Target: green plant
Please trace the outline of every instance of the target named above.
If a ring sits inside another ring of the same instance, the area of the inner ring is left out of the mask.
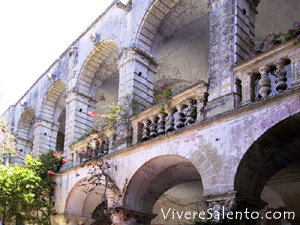
[[[285,41],[289,41],[295,38],[298,38],[295,40],[295,44],[298,45],[300,45],[300,23],[296,22],[294,22],[293,26],[290,28],[289,29],[285,34],[284,32],[284,39]]]
[[[4,122],[0,120],[0,163],[3,163],[5,158],[10,156],[14,155],[16,151],[16,147],[15,136],[10,133],[8,126],[3,123]]]
[[[278,33],[272,33],[270,34],[265,37],[265,42],[275,42],[277,44],[281,43],[283,41],[282,37],[284,36],[280,33],[276,34]]]
[[[256,44],[254,40],[256,38],[252,35],[248,36],[244,36],[243,39],[244,41],[247,45],[250,51],[251,52],[257,50],[262,50],[264,46],[264,41],[262,42],[258,45]]]
[[[164,113],[166,109],[167,108],[168,108],[171,102],[172,90],[170,87],[165,84],[163,84],[162,87],[163,88],[162,93],[155,96],[155,101],[159,103],[160,103],[160,108],[159,113]]]
[[[30,155],[26,156],[25,161],[26,167],[22,167],[15,164],[0,165],[0,213],[5,217],[3,221],[9,221],[17,218],[29,224],[34,224],[51,225],[50,216],[55,215],[54,204],[54,191],[55,183],[52,178],[51,175],[58,171],[63,162],[62,157],[58,157],[53,151],[49,151],[49,153],[44,155],[40,155],[38,160]]]

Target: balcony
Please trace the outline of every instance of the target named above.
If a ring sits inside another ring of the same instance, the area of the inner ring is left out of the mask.
[[[236,101],[236,105],[246,105],[252,102],[261,101],[297,88],[300,83],[300,46],[295,46],[293,40],[288,42],[281,44],[251,59],[245,61],[234,67],[234,81]],[[138,114],[130,118],[132,130],[132,141],[129,145],[133,146],[180,130],[188,127],[195,123],[208,119],[203,117],[203,111],[207,101],[208,93],[208,83],[201,81],[172,97],[168,103],[168,107],[164,111],[159,103],[148,108]],[[73,167],[87,161],[96,160],[107,154],[116,151],[115,147],[116,139],[111,131],[93,134],[81,141],[79,141],[71,146],[73,154]]]
[[[244,105],[252,102],[266,99],[284,92],[300,84],[300,46],[296,46],[293,39],[291,41],[281,44],[265,52],[264,52],[253,58],[245,61],[234,67],[234,73],[236,100],[237,105]]]
[[[174,96],[172,98],[166,110],[161,111],[161,106],[158,104],[147,109],[131,119],[133,131],[132,144],[134,145],[141,142],[156,138],[157,137],[189,126],[197,121],[202,121],[202,112],[206,103],[208,94],[207,91],[208,86],[206,82],[202,81],[194,85]]]

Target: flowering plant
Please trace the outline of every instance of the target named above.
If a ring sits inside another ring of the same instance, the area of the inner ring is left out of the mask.
[[[255,38],[255,36],[251,35],[249,36],[244,36],[243,38],[244,42],[248,45],[249,49],[251,52],[257,50],[262,50],[264,46],[264,41],[259,45],[257,46],[254,40]]]
[[[272,33],[270,34],[265,37],[265,41],[268,42],[276,42],[274,43],[278,44],[282,42],[282,35],[281,33],[275,34],[277,33]]]
[[[159,112],[162,113],[164,112],[166,108],[170,105],[171,96],[172,94],[172,90],[168,85],[168,88],[166,84],[163,84],[162,87],[163,89],[162,94],[159,94],[155,96],[156,103],[157,102],[161,103],[161,108]]]
[[[288,41],[294,38],[297,38],[295,42],[296,45],[300,45],[300,23],[296,22],[295,21],[293,25],[284,35],[284,40],[287,41]]]

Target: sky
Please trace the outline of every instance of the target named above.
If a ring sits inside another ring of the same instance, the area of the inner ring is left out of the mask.
[[[94,20],[111,4],[112,0],[20,0],[4,0],[0,2],[0,106],[0,116],[10,105],[14,105],[33,84],[51,65]]]

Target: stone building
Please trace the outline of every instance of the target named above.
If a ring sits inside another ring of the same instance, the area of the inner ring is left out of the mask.
[[[243,37],[254,34],[259,42],[270,33],[286,32],[296,20],[300,21],[300,0],[133,0],[125,4],[117,0],[85,30],[33,85],[16,104],[10,107],[2,116],[14,127],[20,156],[14,160],[22,164],[22,155],[31,152],[46,152],[52,149],[63,152],[72,158],[55,177],[57,185],[55,193],[57,215],[53,219],[53,224],[111,224],[103,212],[105,208],[116,208],[110,212],[114,224],[183,224],[190,221],[169,215],[165,220],[162,211],[200,211],[212,206],[216,210],[225,205],[227,210],[238,203],[252,210],[287,210],[296,212],[295,220],[266,220],[248,221],[249,224],[300,224],[300,154],[300,47],[294,44],[294,40],[282,43],[249,59],[249,50]],[[84,191],[83,180],[89,176],[89,166],[81,167],[80,151],[93,141],[107,144],[105,159],[111,166],[107,173],[119,191],[99,186],[88,192]],[[89,116],[87,112],[106,113],[105,106],[121,100],[130,95],[129,101],[136,104],[138,109],[130,110],[131,115],[128,120],[119,121],[116,134],[103,136],[93,135],[79,142],[80,137],[95,126],[95,118]],[[154,104],[155,96],[163,91],[163,84],[172,89],[173,95],[163,114],[160,103]]]

